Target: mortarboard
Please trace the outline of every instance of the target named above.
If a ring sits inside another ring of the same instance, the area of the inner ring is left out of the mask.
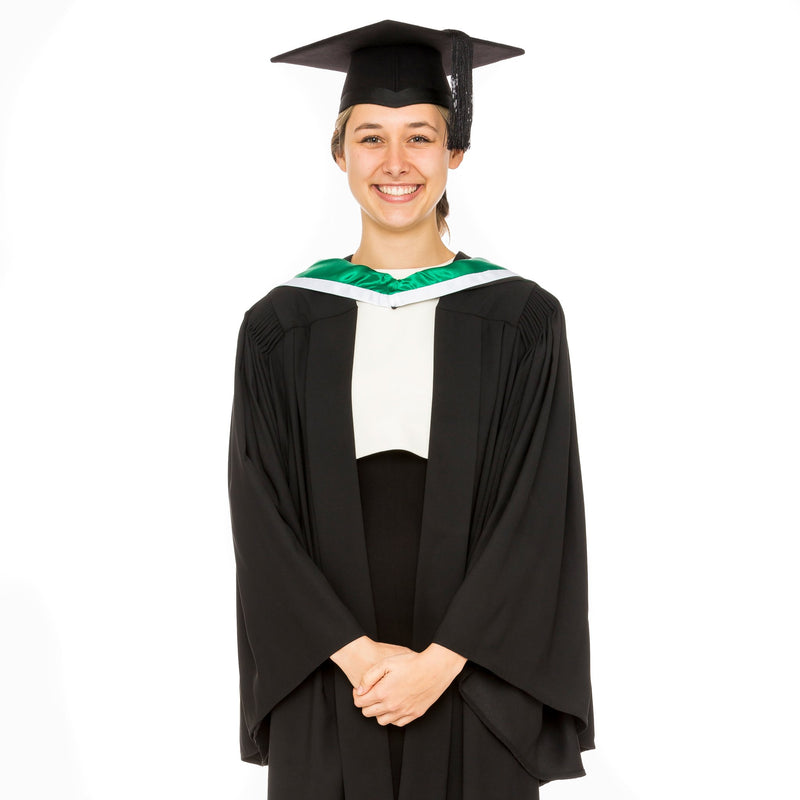
[[[345,72],[346,76],[341,97],[339,111],[358,102],[397,107],[421,103],[431,103],[449,107],[450,113],[448,149],[465,151],[469,146],[472,112],[472,69],[523,54],[524,49],[474,38],[458,30],[438,30],[390,20],[380,22],[333,36],[272,57],[271,61]],[[452,87],[448,84],[446,75],[451,75]]]

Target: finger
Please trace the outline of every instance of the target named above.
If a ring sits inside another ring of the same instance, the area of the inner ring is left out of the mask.
[[[359,706],[369,705],[374,703],[377,701],[374,693],[375,685],[371,686],[359,693],[360,683],[359,687],[353,687],[353,696],[355,704]]]
[[[356,707],[364,708],[376,705],[376,704],[380,703],[382,698],[377,697],[377,694],[371,690],[362,695],[358,695],[355,689],[353,689],[353,702]]]
[[[381,702],[376,702],[362,707],[362,714],[366,717],[376,717],[385,716],[390,713]]]
[[[375,683],[382,678],[384,674],[388,671],[386,667],[379,662],[379,663],[369,668],[363,675],[359,684],[356,688],[356,694],[363,695],[373,687]]]

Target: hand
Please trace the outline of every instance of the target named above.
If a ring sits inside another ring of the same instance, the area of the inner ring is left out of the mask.
[[[417,652],[408,647],[384,642],[375,642],[375,645],[377,656],[370,666],[373,666],[376,662],[385,658],[397,655],[415,653]]]
[[[388,656],[372,666],[365,672],[361,680],[361,687],[355,687],[353,694],[355,706],[362,708],[364,716],[373,717],[383,726],[390,724],[403,726],[423,715],[444,692],[466,662],[465,658],[437,644],[433,644],[422,653],[412,652]],[[364,690],[359,694],[359,688]]]
[[[385,658],[396,655],[416,652],[404,646],[381,642],[377,642],[365,635],[351,642],[330,656],[331,660],[341,668],[353,687],[358,686],[363,674],[371,667]]]

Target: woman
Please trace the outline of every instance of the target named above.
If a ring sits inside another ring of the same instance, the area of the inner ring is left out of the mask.
[[[245,313],[238,339],[229,462],[229,489],[236,560],[242,760],[268,766],[270,800],[533,800],[548,780],[584,775],[580,752],[595,747],[590,676],[585,529],[581,477],[563,309],[557,299],[531,279],[444,246],[447,174],[459,166],[469,145],[471,69],[523,51],[463,35],[387,21],[315,43],[272,59],[347,72],[331,151],[361,209],[362,238],[352,257],[323,260],[272,290]]]

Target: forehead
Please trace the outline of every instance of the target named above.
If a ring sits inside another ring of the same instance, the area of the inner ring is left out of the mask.
[[[406,126],[416,123],[425,122],[437,129],[444,126],[444,119],[434,104],[419,104],[404,106],[397,108],[371,104],[356,104],[351,114],[348,127],[353,128],[363,124],[369,124],[387,127]]]

